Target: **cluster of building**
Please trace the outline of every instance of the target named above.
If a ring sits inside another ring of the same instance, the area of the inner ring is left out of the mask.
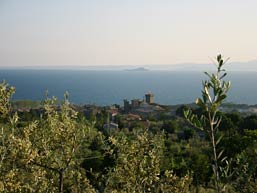
[[[126,98],[124,101],[124,113],[131,113],[142,116],[144,118],[148,116],[149,114],[154,115],[164,110],[161,106],[155,103],[154,102],[154,95],[151,93],[146,93],[144,99],[142,100],[138,99],[134,99],[129,102]]]
[[[146,119],[150,116],[148,115],[154,116],[158,115],[160,112],[164,112],[165,111],[162,107],[155,103],[154,102],[154,96],[153,94],[149,92],[150,93],[146,93],[143,100],[137,99],[133,99],[130,101],[126,99],[124,99],[124,104],[123,108],[119,108],[119,109],[115,108],[111,108],[108,110],[110,119],[108,119],[106,124],[104,124],[103,128],[104,128],[111,131],[119,128],[119,125],[114,121],[116,115],[121,114],[123,118],[123,123],[126,123],[126,126],[129,128],[132,124],[136,122],[139,123],[145,127],[149,127],[149,123],[151,123]]]
[[[150,122],[148,121],[149,117],[158,117],[160,114],[160,112],[165,112],[165,109],[161,106],[155,103],[154,102],[154,95],[150,92],[145,94],[143,100],[137,99],[127,100],[125,98],[123,106],[117,105],[107,106],[103,107],[89,104],[85,105],[72,105],[73,108],[80,113],[88,118],[95,118],[99,116],[106,116],[104,121],[100,125],[105,129],[110,130],[120,129],[120,125],[117,124],[122,122],[123,127],[129,128],[135,123],[139,123],[145,127],[149,127]],[[36,109],[16,109],[16,111],[22,114],[26,112],[31,112],[33,110],[38,114],[45,110],[42,108],[38,108]],[[58,111],[60,107],[57,104],[56,108]]]
[[[154,103],[154,95],[151,93],[147,93],[146,95],[145,93],[145,98],[143,100],[137,99],[132,99],[130,103],[127,99],[124,99],[124,112],[129,112],[141,107],[146,104],[150,105]]]

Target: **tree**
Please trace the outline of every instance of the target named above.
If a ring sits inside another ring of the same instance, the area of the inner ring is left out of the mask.
[[[186,105],[183,105],[179,106],[176,110],[176,115],[182,117],[184,117],[184,111],[191,109]]]
[[[0,137],[0,192],[62,192],[66,191],[71,192],[95,192],[94,188],[90,185],[85,172],[81,165],[82,161],[86,159],[89,153],[88,148],[93,140],[99,135],[98,133],[89,122],[84,122],[80,124],[77,119],[77,112],[73,110],[66,95],[62,106],[56,105],[56,99],[47,99],[44,106],[45,115],[41,115],[41,119],[28,123],[26,127],[17,127],[19,120],[17,113],[11,113],[10,99],[15,89],[4,82],[0,84],[0,115],[4,123],[1,128]]]
[[[243,131],[248,129],[251,130],[257,130],[257,115],[251,115],[246,117],[245,117],[240,125],[240,129]]]
[[[162,126],[161,129],[170,134],[174,134],[175,133],[179,130],[179,126],[177,121],[175,120],[166,120],[168,121],[164,121]]]
[[[114,137],[110,137],[110,141],[114,151],[114,155],[116,158],[116,164],[114,168],[110,170],[107,180],[105,192],[118,192],[129,193],[134,192],[138,193],[153,192],[161,192],[165,193],[172,192],[172,193],[185,192],[188,190],[191,180],[188,176],[180,178],[178,176],[174,175],[172,171],[167,171],[161,172],[161,162],[163,154],[164,143],[163,142],[164,138],[164,134],[158,134],[153,136],[146,130],[142,131],[138,131],[135,135],[135,139],[130,140],[126,137],[122,136],[118,138]]]
[[[234,187],[236,191],[244,193],[252,192],[256,192],[257,184],[257,159],[256,161],[257,153],[257,131],[255,130],[246,130],[245,132],[245,136],[240,140],[244,140],[247,145],[245,149],[237,154],[235,168],[232,169],[234,169],[236,178],[233,182]]]
[[[15,88],[10,86],[5,82],[0,83],[0,115],[2,120],[6,123],[2,125],[0,135],[0,192],[31,192],[34,187],[42,187],[43,185],[38,183],[37,180],[42,174],[41,170],[37,170],[37,171],[32,168],[28,167],[28,165],[34,157],[35,153],[32,149],[32,145],[29,139],[29,133],[28,131],[35,127],[35,124],[31,124],[26,127],[22,128],[17,128],[18,118],[19,120],[17,113],[12,114],[11,109],[10,100],[15,91]]]
[[[221,121],[221,117],[218,113],[218,109],[222,102],[226,99],[227,95],[226,95],[230,87],[230,82],[225,82],[224,78],[227,74],[223,68],[223,66],[226,62],[221,55],[217,55],[217,69],[216,73],[208,74],[210,73],[205,72],[209,79],[204,81],[203,80],[202,98],[196,99],[196,103],[201,109],[204,113],[200,117],[194,114],[190,110],[184,111],[185,118],[192,124],[196,127],[207,132],[212,148],[212,153],[214,180],[215,189],[218,193],[222,191],[222,187],[220,177],[220,166],[218,162],[221,159],[223,151],[217,152],[217,146],[220,141],[222,137],[217,138],[217,134]]]
[[[77,122],[77,112],[72,109],[68,100],[68,95],[66,94],[63,104],[60,107],[56,105],[56,98],[46,100],[44,105],[45,111],[45,119],[41,119],[38,124],[30,133],[30,139],[33,146],[33,150],[37,153],[31,164],[44,170],[50,179],[49,184],[53,184],[52,191],[63,193],[65,184],[66,184],[68,189],[72,192],[94,192],[94,190],[89,183],[82,168],[80,166],[86,154],[82,155],[85,150],[83,144],[93,139],[94,135],[95,135],[93,125],[88,124],[82,125]]]
[[[1,84],[0,82],[0,115],[2,119],[5,118],[9,118],[10,113],[11,109],[11,105],[10,100],[15,91],[15,88],[11,86],[9,86],[4,80]]]
[[[195,135],[195,130],[193,128],[185,127],[184,131],[183,132],[183,136],[185,140],[189,140],[191,138]]]

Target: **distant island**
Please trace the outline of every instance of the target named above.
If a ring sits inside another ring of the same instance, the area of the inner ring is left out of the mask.
[[[137,67],[139,68],[129,69],[124,70],[126,71],[148,71],[150,70],[143,67]]]

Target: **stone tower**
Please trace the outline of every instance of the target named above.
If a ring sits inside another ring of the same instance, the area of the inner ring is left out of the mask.
[[[129,112],[131,107],[131,106],[128,100],[126,99],[124,99],[124,110],[125,112]]]
[[[145,99],[146,103],[150,104],[154,103],[154,95],[153,94],[149,92],[150,93],[145,94]]]

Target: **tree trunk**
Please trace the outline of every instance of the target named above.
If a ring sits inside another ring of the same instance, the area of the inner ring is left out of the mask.
[[[59,171],[59,193],[63,193],[63,179],[64,181],[63,175],[63,171],[61,171],[63,170]]]

